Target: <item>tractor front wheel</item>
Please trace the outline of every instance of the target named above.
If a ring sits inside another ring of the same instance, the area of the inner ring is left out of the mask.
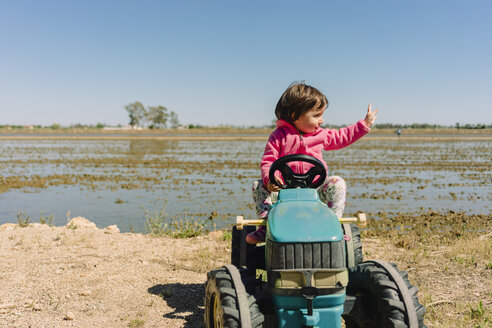
[[[209,272],[205,290],[205,310],[204,319],[206,328],[224,328],[240,327],[244,316],[248,316],[252,328],[261,327],[264,321],[264,316],[259,310],[255,297],[246,292],[241,279],[234,279],[226,267],[223,267]],[[244,300],[243,307],[240,306],[240,298]],[[243,275],[243,279],[248,278]],[[243,286],[234,286],[240,284]]]

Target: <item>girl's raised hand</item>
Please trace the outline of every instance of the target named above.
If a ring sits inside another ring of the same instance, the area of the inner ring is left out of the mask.
[[[364,121],[368,127],[371,127],[376,119],[377,118],[376,114],[378,113],[378,109],[374,110],[376,111],[371,111],[371,105],[369,102],[367,113],[365,118]]]

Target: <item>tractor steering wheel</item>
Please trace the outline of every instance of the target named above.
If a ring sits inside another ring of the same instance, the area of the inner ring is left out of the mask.
[[[283,189],[302,188],[317,188],[325,181],[327,173],[325,167],[321,161],[314,157],[307,155],[296,154],[292,155],[287,155],[279,158],[273,163],[269,171],[269,181]],[[291,168],[286,164],[294,161],[306,162],[315,165],[304,174],[300,174],[293,172]],[[276,171],[280,171],[285,184],[283,185],[275,179],[275,175]],[[318,176],[320,177],[315,183],[314,180]]]

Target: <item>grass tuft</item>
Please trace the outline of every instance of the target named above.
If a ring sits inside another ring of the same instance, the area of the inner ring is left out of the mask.
[[[158,212],[153,214],[152,214],[147,210],[145,210],[145,227],[147,232],[154,235],[159,235],[166,234],[167,228],[167,215],[165,212],[165,203]]]
[[[208,233],[213,222],[217,215],[211,215],[206,219],[198,219],[194,217],[187,217],[183,219],[175,219],[173,218],[168,222],[165,210],[165,204],[163,204],[159,211],[152,214],[147,210],[145,210],[145,228],[147,232],[153,235],[164,235],[176,238],[193,238]]]
[[[53,226],[54,217],[53,215],[45,216],[41,214],[39,220],[40,223],[43,224],[47,224],[49,226]]]
[[[129,328],[136,328],[143,327],[143,326],[145,322],[146,321],[141,318],[137,318],[130,321],[129,326]]]
[[[28,227],[31,222],[31,218],[24,213],[26,212],[18,212],[17,215],[17,223],[19,226],[20,227]]]
[[[484,307],[482,301],[479,301],[476,307],[473,307],[470,303],[469,307],[470,311],[470,318],[473,319],[480,319],[484,316],[485,312],[486,312]]]
[[[232,239],[232,230],[228,229],[226,230],[222,230],[222,240],[225,241],[230,242]]]

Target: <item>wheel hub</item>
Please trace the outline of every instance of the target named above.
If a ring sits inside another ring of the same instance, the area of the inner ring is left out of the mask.
[[[223,322],[222,322],[220,313],[221,311],[221,301],[218,293],[215,293],[215,294],[213,298],[213,315],[214,327],[217,328],[223,328]]]

